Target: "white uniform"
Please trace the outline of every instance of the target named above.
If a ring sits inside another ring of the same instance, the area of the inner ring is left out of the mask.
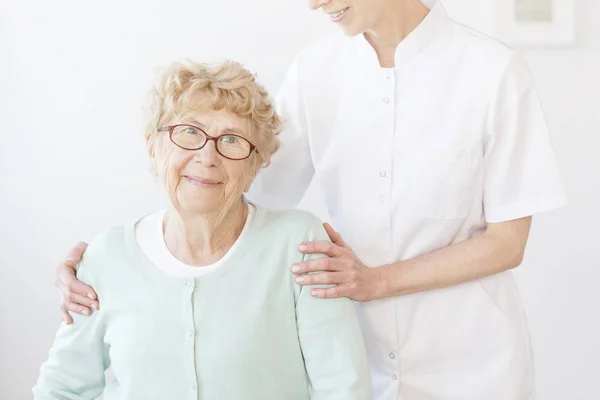
[[[552,209],[565,204],[565,196],[540,103],[529,71],[521,57],[512,50],[449,19],[440,3],[436,5],[411,35],[401,42],[395,53],[395,68],[380,68],[375,52],[363,37],[332,36],[300,54],[289,71],[277,101],[285,125],[281,150],[275,155],[272,165],[259,174],[250,197],[270,207],[296,207],[313,177],[319,181],[334,225],[366,265],[375,266],[415,257],[483,233],[487,223],[507,221]],[[529,335],[516,284],[510,271],[447,289],[443,289],[358,305],[371,364],[374,391],[376,400],[533,400],[533,373]]]

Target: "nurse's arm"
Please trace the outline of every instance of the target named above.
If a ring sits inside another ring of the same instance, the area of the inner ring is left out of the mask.
[[[73,323],[73,319],[70,313],[84,315],[91,315],[93,309],[98,310],[100,305],[97,295],[93,288],[78,280],[76,276],[78,263],[80,262],[88,246],[86,242],[81,242],[71,249],[66,259],[55,268],[54,275],[54,283],[59,292],[61,300],[60,311],[63,321],[68,325]]]
[[[319,261],[304,262],[293,266],[292,271],[299,276],[301,285],[322,284],[333,284],[337,286],[325,289],[315,289],[310,292],[314,297],[325,298],[348,297],[358,301],[368,301],[390,297],[400,296],[452,286],[490,276],[519,266],[522,262],[531,224],[532,216],[504,222],[489,224],[484,234],[415,258],[380,266],[366,267],[356,256],[338,233],[327,227],[334,244],[323,241],[307,243],[299,249],[304,253],[320,252],[330,256],[326,263]],[[313,271],[326,271],[322,274],[303,275]]]
[[[522,263],[533,217],[526,217],[510,221],[489,224],[484,234],[413,259],[398,262],[380,267],[381,277],[381,297],[387,297],[398,296],[452,286],[486,277],[515,268]]]

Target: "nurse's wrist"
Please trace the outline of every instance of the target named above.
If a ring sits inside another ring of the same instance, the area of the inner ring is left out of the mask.
[[[377,298],[381,299],[400,296],[409,294],[413,291],[407,285],[408,280],[406,274],[406,267],[404,262],[397,262],[390,264],[386,264],[376,268],[378,271],[379,277],[379,281],[377,294]]]
[[[370,300],[379,300],[394,296],[393,292],[392,283],[393,279],[390,275],[391,270],[390,265],[383,265],[371,269],[373,276],[373,292]]]

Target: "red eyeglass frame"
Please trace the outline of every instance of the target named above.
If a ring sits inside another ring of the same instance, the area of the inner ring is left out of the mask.
[[[159,132],[169,132],[169,138],[172,143],[178,147],[184,150],[194,151],[199,150],[206,146],[209,141],[214,141],[216,151],[223,157],[230,160],[239,161],[247,159],[251,156],[252,152],[257,151],[256,146],[247,139],[239,135],[233,134],[225,134],[215,137],[208,135],[203,129],[193,125],[189,124],[177,124],[168,126],[158,129]],[[199,130],[206,136],[206,140],[203,145],[197,148],[187,148],[180,145],[175,142],[172,137],[174,129],[182,126],[191,127]],[[246,157],[242,158],[232,158],[222,154],[218,147],[218,140],[225,136],[233,136],[242,139],[250,144],[250,149],[249,153]]]

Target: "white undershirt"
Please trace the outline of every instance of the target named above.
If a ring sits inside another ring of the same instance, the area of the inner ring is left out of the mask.
[[[248,231],[255,214],[255,208],[252,204],[248,203],[248,214],[247,219],[241,233],[232,246],[223,257],[216,262],[206,266],[194,266],[186,264],[176,258],[169,250],[164,239],[163,230],[163,222],[166,210],[162,210],[146,216],[137,222],[135,231],[137,241],[144,254],[157,268],[170,275],[178,277],[194,278],[208,274],[214,271],[226,263],[228,259],[240,242],[243,237]]]

